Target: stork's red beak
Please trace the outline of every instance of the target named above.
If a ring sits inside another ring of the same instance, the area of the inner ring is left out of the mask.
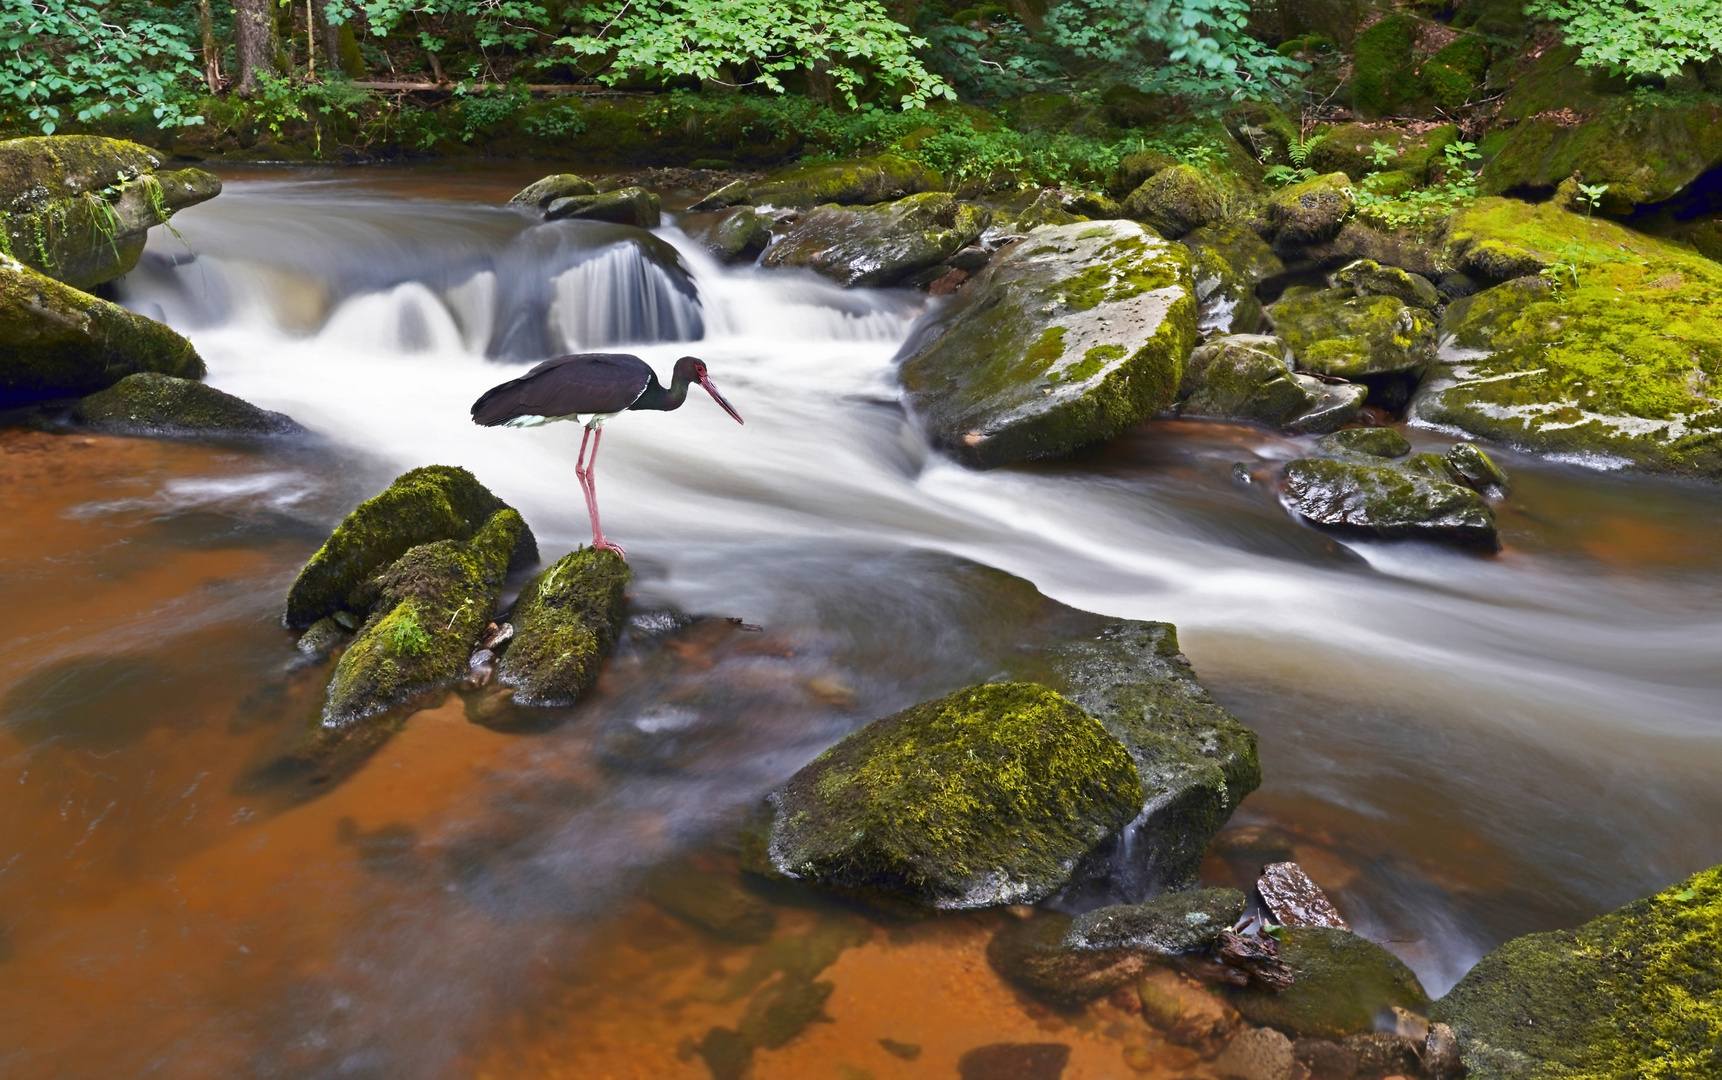
[[[702,376],[698,379],[700,384],[728,414],[740,424],[746,424],[733,407],[718,391],[707,376]]]

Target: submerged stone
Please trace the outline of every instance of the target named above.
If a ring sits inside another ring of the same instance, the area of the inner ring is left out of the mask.
[[[379,495],[359,505],[342,522],[300,572],[289,591],[284,622],[291,628],[307,627],[324,616],[365,609],[354,591],[415,546],[438,540],[468,540],[506,505],[463,468],[429,465],[403,474]],[[506,569],[519,569],[537,560],[536,543],[529,529],[523,528]]]
[[[625,560],[614,551],[580,547],[544,571],[524,588],[514,610],[515,637],[505,654],[498,673],[499,683],[516,688],[513,700],[520,705],[571,705],[587,693],[597,680],[601,663],[620,632],[625,612],[624,592],[632,575]]]
[[[1248,904],[1244,894],[1230,888],[1169,893],[1141,904],[1106,906],[1074,917],[1058,912],[1046,912],[1007,925],[990,942],[987,955],[993,967],[1010,981],[1049,1001],[1073,1004],[1095,999],[1141,977],[1148,966],[1204,949],[1242,916]]]
[[[1334,1039],[1376,1030],[1379,1018],[1390,1017],[1394,1006],[1424,1014],[1430,1002],[1416,976],[1397,957],[1372,941],[1338,928],[1306,926],[1282,928],[1278,944],[1279,958],[1292,969],[1293,981],[1289,987],[1276,993],[1251,989],[1235,994],[1232,1004],[1252,1023],[1272,1027],[1292,1036]]]
[[[1136,188],[1125,200],[1122,208],[1125,215],[1144,222],[1169,239],[1178,239],[1193,230],[1219,220],[1224,212],[1224,195],[1216,184],[1205,173],[1191,165],[1179,164],[1159,171]]]
[[[220,179],[197,168],[158,172],[161,161],[155,152],[135,143],[89,135],[63,135],[0,140],[0,228],[6,233],[0,250],[35,270],[81,290],[121,277],[136,266],[151,228],[168,220],[176,211],[217,196],[221,189]]]
[[[871,723],[826,751],[768,796],[762,826],[749,834],[742,859],[749,870],[870,898],[903,900],[943,910],[1039,901],[1066,884],[1078,860],[1138,815],[1144,797],[1141,781],[1127,749],[1081,707],[1040,685],[1010,683],[971,687]]]
[[[555,200],[563,198],[596,195],[599,190],[588,179],[575,174],[554,174],[543,178],[528,186],[509,200],[510,205],[524,206],[542,210]]]
[[[1396,297],[1377,295],[1359,297],[1350,289],[1333,289],[1287,296],[1266,309],[1275,333],[1291,347],[1301,368],[1332,376],[1349,379],[1412,372],[1425,366],[1435,357],[1435,319],[1430,312],[1409,306]]]
[[[1715,867],[1573,930],[1529,935],[1510,941],[1485,957],[1434,1007],[1431,1016],[1454,1029],[1468,1075],[1475,1080],[1530,1080],[1558,1076],[1657,1077],[1708,1077],[1722,1075],[1722,867]]]
[[[923,317],[904,346],[900,377],[930,440],[969,465],[988,468],[1026,459],[1057,457],[1114,435],[1171,404],[1188,354],[1196,341],[1196,306],[1187,251],[1132,222],[1110,221],[1043,227],[999,252],[950,304]]]
[[[651,229],[657,228],[660,223],[660,201],[657,195],[641,187],[625,187],[616,190],[588,195],[557,197],[545,205],[546,220],[575,219],[599,220]]]
[[[140,371],[200,380],[206,372],[204,363],[189,341],[166,326],[61,283],[0,254],[0,409],[58,398],[89,395]]]
[[[142,372],[127,376],[113,386],[81,399],[73,409],[72,418],[89,429],[119,434],[183,436],[197,435],[260,436],[305,433],[302,427],[282,413],[265,410],[232,395],[191,380],[150,372]]]
[[[1310,523],[1337,532],[1388,540],[1421,539],[1493,551],[1500,549],[1493,513],[1480,495],[1468,487],[1384,463],[1377,465],[1306,457],[1286,464],[1282,472],[1282,497],[1289,510]]]
[[[918,270],[938,264],[979,237],[990,219],[990,212],[941,192],[927,192],[885,204],[852,208],[825,204],[805,214],[766,250],[760,264],[769,267],[806,267],[847,286],[891,286]]]
[[[685,865],[670,865],[653,869],[645,879],[645,895],[658,907],[721,940],[745,944],[757,944],[768,939],[775,924],[775,917],[771,908],[744,888],[732,876]]]
[[[895,200],[918,193],[939,190],[946,186],[939,173],[907,159],[889,153],[844,161],[791,167],[756,182],[739,181],[718,190],[690,208],[694,211],[716,210],[743,203],[761,206],[803,209],[830,203],[845,205],[865,205]]]

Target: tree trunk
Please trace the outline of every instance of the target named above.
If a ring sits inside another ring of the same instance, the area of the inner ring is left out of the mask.
[[[235,6],[234,27],[237,56],[240,70],[236,90],[241,96],[249,97],[257,91],[257,77],[259,73],[277,74],[279,70],[274,5],[273,0],[233,0]]]
[[[325,9],[318,7],[319,21],[326,59],[330,67],[338,70],[350,79],[363,79],[367,73],[351,20],[337,26],[328,22]]]
[[[220,56],[215,40],[210,0],[199,0],[199,16],[205,81],[211,93],[216,93],[221,89]]]
[[[831,106],[834,96],[833,80],[829,72],[830,66],[828,60],[822,57],[813,62],[806,71],[807,96],[816,102]]]

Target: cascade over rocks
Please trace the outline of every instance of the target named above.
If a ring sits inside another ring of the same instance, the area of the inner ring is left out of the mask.
[[[804,209],[826,204],[865,205],[896,200],[917,193],[945,189],[942,175],[917,163],[889,153],[880,155],[824,164],[798,166],[776,172],[761,181],[737,181],[712,193],[689,208],[696,212],[722,209],[739,204]]]
[[[11,407],[60,398],[87,395],[106,388],[134,373],[151,372],[182,378],[201,379],[207,369],[190,342],[166,326],[61,283],[0,254],[0,407]]]
[[[803,215],[767,249],[760,263],[767,267],[807,267],[846,286],[890,286],[915,272],[939,263],[978,239],[990,220],[990,212],[971,204],[957,202],[950,194],[929,191],[889,203],[852,208],[825,204]]]
[[[724,262],[737,262],[757,257],[771,239],[772,220],[748,205],[738,205],[725,210],[683,215],[675,222],[685,233],[700,243],[712,254]]]
[[[174,212],[217,196],[222,188],[218,177],[195,168],[161,172],[161,157],[147,148],[131,142],[88,135],[32,137],[0,141],[0,208],[5,236],[0,249],[30,268],[81,290],[121,277],[137,265],[149,229],[166,221]]]
[[[1196,303],[1187,250],[1130,221],[1108,221],[1044,227],[1000,251],[949,305],[924,315],[902,350],[900,378],[931,442],[972,466],[989,468],[1022,460],[1062,456],[1086,444],[1107,439],[1172,403],[1185,360],[1196,341]]]
[[[195,381],[151,372],[142,372],[126,376],[114,385],[80,400],[72,410],[72,419],[92,430],[129,435],[185,436],[202,435],[251,436],[302,434],[306,430],[282,413],[265,410],[232,395]]]

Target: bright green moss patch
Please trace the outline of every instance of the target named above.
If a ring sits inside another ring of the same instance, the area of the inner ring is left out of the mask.
[[[1390,15],[1377,22],[1357,37],[1353,62],[1352,103],[1359,115],[1370,117],[1385,115],[1412,97],[1417,84],[1413,68],[1413,50],[1417,27],[1411,19],[1400,15]]]
[[[625,560],[613,551],[579,548],[545,570],[523,590],[513,614],[517,634],[505,654],[498,681],[517,689],[513,700],[522,705],[570,705],[584,695],[596,683],[603,657],[619,635],[625,611],[624,591],[632,576]]]
[[[1722,867],[1715,867],[1574,930],[1532,935],[1510,941],[1480,961],[1435,1007],[1433,1017],[1451,1025],[1459,1037],[1469,1075],[1476,1080],[1615,1080],[1619,1078],[1674,1080],[1722,1075]]]
[[[871,723],[822,754],[771,795],[769,831],[755,838],[745,856],[754,871],[797,878],[840,891],[900,897],[937,908],[971,908],[1041,899],[1066,882],[1077,860],[1136,816],[1143,803],[1143,785],[1129,753],[1101,724],[1070,701],[1035,683],[974,686]]]
[[[1439,107],[1450,110],[1460,107],[1481,90],[1489,59],[1489,48],[1480,37],[1464,34],[1438,51],[1423,67],[1422,76],[1424,85]]]

